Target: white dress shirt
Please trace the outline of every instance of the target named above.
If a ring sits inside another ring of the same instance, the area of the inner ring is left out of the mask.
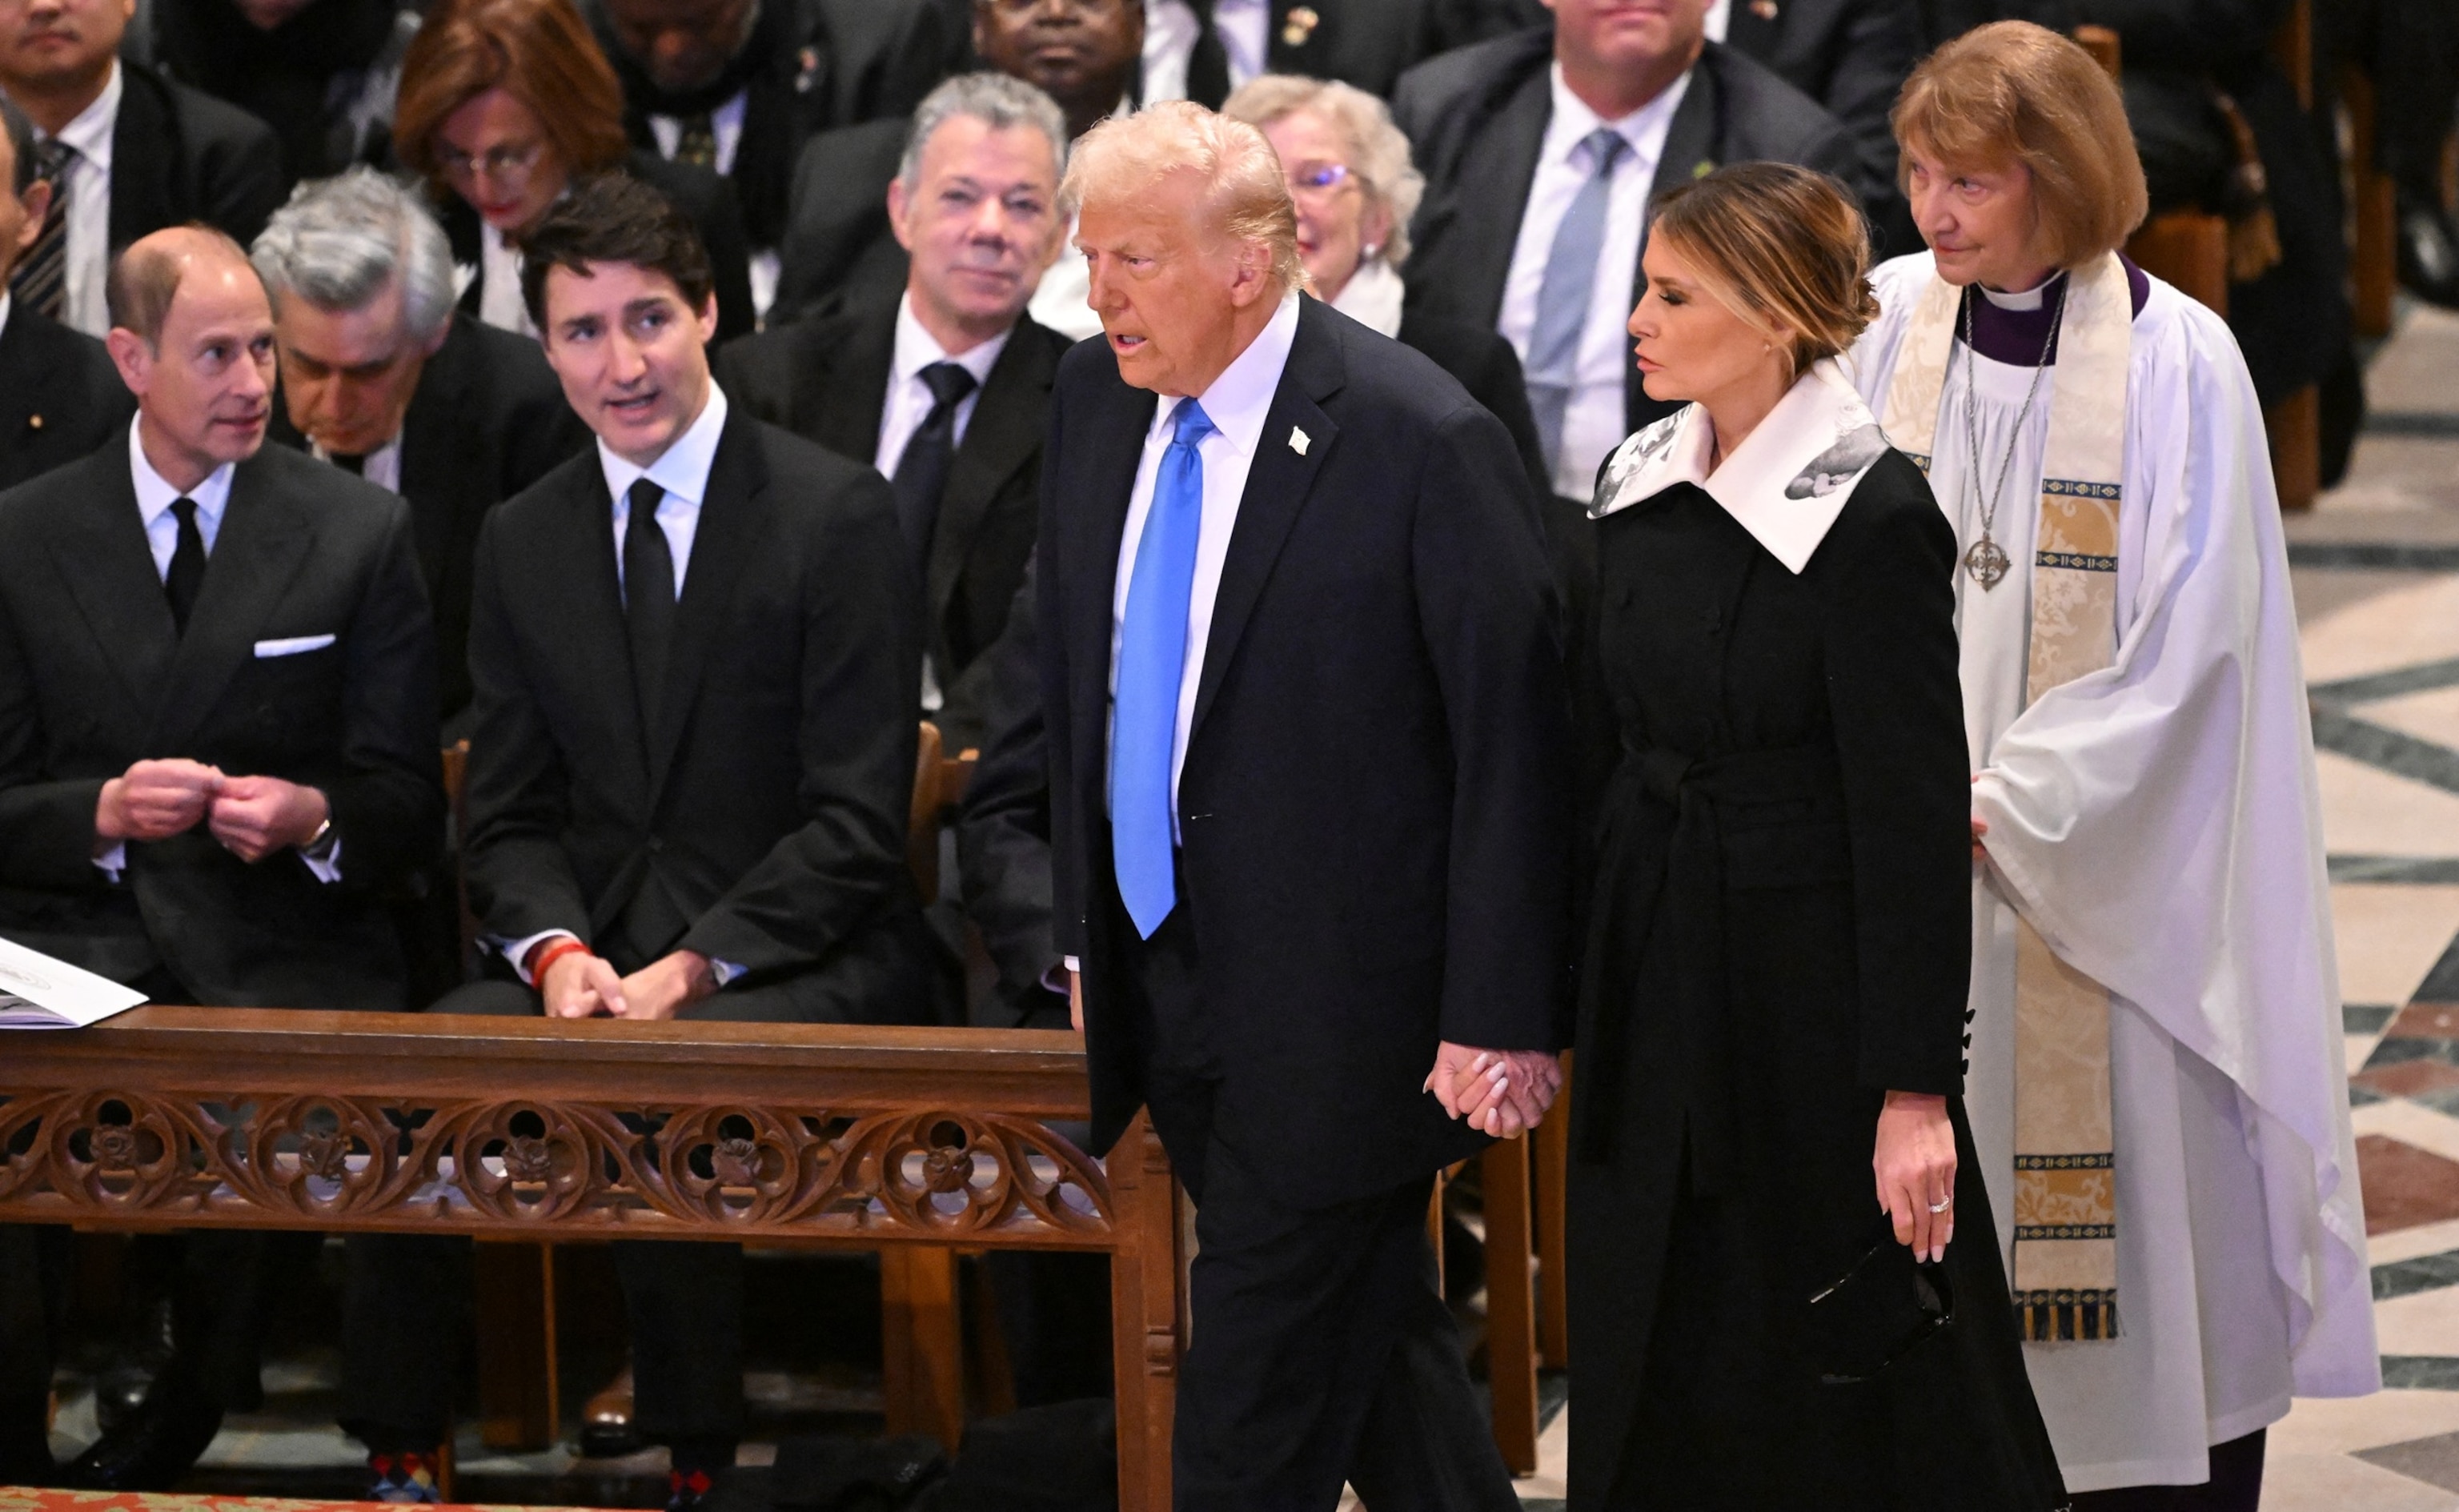
[[[76,153],[65,177],[68,196],[62,324],[98,338],[107,335],[110,326],[105,290],[110,258],[109,232],[114,135],[124,90],[124,72],[115,59],[107,83],[96,98],[55,136]],[[54,139],[37,133],[39,140]]]
[[[1200,23],[1187,0],[1146,0],[1142,98],[1145,103],[1187,97],[1189,60],[1200,34]],[[1269,0],[1213,0],[1214,29],[1226,54],[1230,87],[1234,89],[1266,71],[1271,10]]]
[[[644,476],[665,490],[654,515],[667,540],[674,566],[675,591],[680,601],[716,449],[729,408],[722,388],[712,382],[701,415],[645,469],[620,457],[599,440],[597,451],[611,499],[612,537],[619,586],[624,586],[623,537],[629,521],[630,489]],[[549,930],[517,939],[491,937],[525,982],[530,981],[526,958],[538,943],[555,937],[575,937],[566,930]],[[721,988],[746,970],[738,964],[711,959],[712,974]]]
[[[364,455],[359,475],[368,481],[397,494],[401,494],[400,475],[402,452],[402,439],[398,434],[379,448]],[[331,453],[320,444],[311,443],[310,452],[320,460],[331,460]]]
[[[943,361],[955,361],[973,376],[976,386],[958,404],[955,417],[955,441],[960,445],[989,376],[1014,328],[951,358],[913,313],[910,292],[899,299],[890,380],[875,455],[875,466],[882,474],[893,478],[910,441],[936,402],[920,374],[925,368]]]
[[[482,280],[479,317],[485,325],[536,338],[540,333],[531,320],[521,292],[522,255],[494,224],[480,221],[481,261],[476,272]]]
[[[1691,80],[1688,72],[1646,106],[1616,121],[1604,121],[1570,91],[1559,63],[1551,65],[1551,112],[1508,271],[1497,327],[1525,363],[1553,238],[1578,192],[1595,168],[1585,139],[1601,126],[1613,131],[1630,146],[1612,171],[1600,260],[1580,341],[1553,480],[1555,493],[1584,501],[1591,494],[1597,468],[1627,435],[1626,375],[1633,364],[1626,326],[1632,309],[1648,195],[1656,177],[1670,125]]]
[[[716,149],[714,171],[722,176],[730,177],[743,134],[747,102],[747,89],[735,94],[709,112]],[[684,122],[682,116],[652,115],[646,117],[662,158],[672,160],[680,148]]]
[[[1705,33],[1709,40],[1721,43],[1726,40],[1729,30],[1733,0],[1713,0],[1705,15]]]
[[[1173,835],[1177,834],[1177,794],[1220,581],[1251,468],[1261,445],[1281,445],[1287,438],[1265,438],[1262,430],[1295,339],[1301,296],[1292,291],[1252,342],[1197,399],[1216,430],[1197,445],[1203,467],[1202,503],[1184,665],[1173,741],[1170,786]],[[1175,413],[1183,399],[1157,403],[1134,480],[1116,570],[1108,682],[1114,717],[1121,636],[1137,553],[1154,496],[1158,467],[1173,437]]]
[[[158,474],[143,451],[138,421],[131,420],[128,435],[132,484],[157,576],[166,580],[178,543],[179,523],[170,507],[182,496],[196,504],[196,522],[208,557],[215,548],[231,492],[236,464],[224,463],[184,494]],[[319,881],[328,884],[340,881],[341,844],[337,836],[316,856],[301,851],[302,859]],[[118,842],[95,859],[95,865],[116,882],[126,868],[125,842]]]

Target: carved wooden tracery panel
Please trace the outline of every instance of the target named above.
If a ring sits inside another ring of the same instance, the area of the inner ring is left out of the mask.
[[[1110,1247],[1117,1214],[1103,1166],[1036,1120],[974,1110],[788,1108],[725,1103],[653,1106],[518,1098],[460,1102],[354,1095],[208,1095],[101,1089],[0,1095],[0,1209],[7,1217],[469,1231],[623,1228],[641,1234]]]

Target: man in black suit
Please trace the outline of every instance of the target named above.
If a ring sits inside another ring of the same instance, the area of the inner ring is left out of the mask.
[[[1555,602],[1524,469],[1505,430],[1431,361],[1300,295],[1295,224],[1280,165],[1259,131],[1178,102],[1102,125],[1078,145],[1069,175],[1107,350],[1086,343],[1061,364],[1045,463],[1037,613],[1051,775],[1055,944],[1069,956],[1092,1066],[1095,1149],[1107,1149],[1145,1106],[1197,1206],[1191,1349],[1180,1371],[1173,1473],[1180,1509],[1333,1509],[1347,1480],[1370,1506],[1512,1508],[1518,1504],[1467,1378],[1456,1331],[1435,1290],[1422,1223],[1434,1170],[1537,1120],[1553,1096],[1565,960],[1566,715]]]
[[[37,173],[56,185],[42,229],[11,277],[16,296],[53,319],[100,338],[110,326],[105,284],[113,251],[162,228],[195,221],[213,225],[244,243],[261,229],[285,191],[280,148],[269,128],[228,104],[115,55],[136,0],[0,0],[0,88],[36,125],[46,160]]]
[[[1670,0],[1661,8],[1632,8],[1608,0],[1550,0],[1555,27],[1532,29],[1428,60],[1402,77],[1393,106],[1428,186],[1412,232],[1417,248],[1405,270],[1410,306],[1499,328],[1520,353],[1555,494],[1585,505],[1603,458],[1627,436],[1671,409],[1646,396],[1623,327],[1637,301],[1647,203],[1657,194],[1727,162],[1766,158],[1801,163],[1852,182],[1858,160],[1852,137],[1828,112],[1761,65],[1703,34],[1709,0]]]
[[[1920,15],[1909,0],[1732,0],[1719,42],[1762,63],[1834,115],[1851,136],[1857,160],[1847,181],[1859,197],[1870,220],[1879,259],[1923,249],[1897,179],[1897,153],[1889,118],[1896,97],[1922,53]]]
[[[385,493],[284,449],[262,449],[274,371],[272,320],[263,287],[236,243],[205,228],[173,228],[140,241],[116,262],[110,285],[113,360],[137,401],[137,422],[87,458],[0,495],[0,933],[171,1002],[394,1012],[405,1008],[403,964],[382,897],[433,856],[445,819],[436,755],[431,634],[406,508]],[[209,1443],[228,1405],[251,1398],[266,1292],[263,1237],[216,1231],[189,1236],[178,1301],[179,1352],[140,1407],[71,1467],[80,1482],[118,1490],[165,1489]]]
[[[710,268],[686,219],[645,183],[620,176],[583,181],[529,237],[523,293],[567,397],[599,443],[489,515],[480,537],[470,643],[475,707],[464,858],[472,903],[509,971],[448,997],[434,1011],[875,1023],[932,1017],[930,946],[904,860],[921,663],[912,575],[889,486],[875,472],[732,410],[704,356],[716,321]],[[673,1449],[672,1502],[688,1507],[731,1459],[742,1429],[740,1250],[734,1246],[644,1242],[613,1247],[630,1306],[640,1433]],[[453,1380],[445,1266],[414,1255],[384,1318],[397,1348],[359,1337],[345,1412],[370,1447],[429,1450],[440,1441]]]
[[[36,175],[38,146],[31,120],[5,97],[0,97],[0,489],[6,489],[87,454],[124,429],[134,407],[100,341],[65,327],[8,293],[10,270],[32,245],[45,220],[53,185]]]
[[[906,281],[906,257],[884,213],[887,189],[898,175],[910,135],[905,123],[881,120],[825,134],[808,144],[795,171],[777,306],[790,317],[836,295],[858,304],[891,300]],[[972,48],[985,68],[1030,84],[1058,104],[1071,141],[1100,120],[1136,103],[1140,53],[1144,44],[1144,0],[1040,0],[1032,5],[972,0]],[[1044,324],[1080,338],[1096,328],[1082,304],[1082,263],[1066,249],[1038,316]]]
[[[574,415],[536,341],[485,326],[453,308],[452,264],[446,238],[419,197],[389,177],[363,167],[307,186],[273,217],[251,255],[273,299],[284,383],[270,433],[408,499],[418,556],[436,619],[439,710],[448,742],[464,734],[471,689],[467,654],[472,578],[479,531],[488,512],[588,446],[589,432]]]
[[[998,74],[971,74],[940,85],[916,112],[902,170],[885,194],[895,239],[909,253],[908,284],[900,300],[863,306],[841,303],[826,314],[732,344],[719,353],[717,377],[731,398],[758,417],[876,468],[893,481],[912,558],[924,589],[927,674],[922,707],[953,752],[979,745],[981,689],[971,670],[1003,627],[1034,542],[1044,421],[1052,377],[1068,343],[1023,313],[1066,225],[1057,199],[1064,126],[1056,105],[1033,87]]]
[[[1281,74],[1341,81],[1388,97],[1402,72],[1424,58],[1512,30],[1521,18],[1507,0],[1146,0],[1146,28],[1143,55],[1143,99],[1185,97],[1217,110],[1236,88],[1261,74]]]

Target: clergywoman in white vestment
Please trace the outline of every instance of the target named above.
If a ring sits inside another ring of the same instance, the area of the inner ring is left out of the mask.
[[[2116,88],[2077,46],[2049,31],[2008,21],[1965,33],[1921,65],[1894,116],[1907,189],[1929,251],[1886,262],[1874,277],[1881,313],[1850,354],[1855,383],[1896,445],[1921,461],[1959,539],[1956,588],[1976,853],[1968,1108],[2017,1304],[2029,1373],[2069,1485],[2080,1508],[2256,1506],[2264,1432],[2298,1396],[2353,1396],[2380,1387],[2364,1231],[2341,1052],[2340,1007],[2316,781],[2283,540],[2258,400],[2222,320],[2114,251],[2146,212],[2143,180]]]

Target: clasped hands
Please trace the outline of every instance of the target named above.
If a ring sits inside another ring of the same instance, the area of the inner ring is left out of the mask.
[[[620,976],[605,959],[585,951],[567,951],[552,960],[536,983],[547,1017],[564,1018],[609,1017],[640,1020],[670,1019],[683,1008],[714,993],[718,985],[708,957],[694,951],[677,950],[628,976]]]
[[[1496,1139],[1510,1139],[1536,1127],[1559,1095],[1562,1072],[1559,1058],[1547,1052],[1482,1050],[1447,1041],[1442,1042],[1423,1088],[1436,1096],[1448,1116]]]
[[[137,761],[122,776],[106,781],[97,803],[95,824],[97,855],[118,842],[161,842],[204,823],[215,841],[251,865],[280,850],[309,845],[329,819],[329,804],[321,790],[269,776],[227,776],[215,766],[186,759]]]

